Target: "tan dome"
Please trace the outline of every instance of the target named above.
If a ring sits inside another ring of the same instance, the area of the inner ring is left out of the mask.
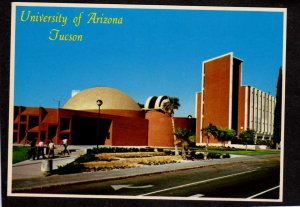
[[[63,108],[67,109],[78,110],[93,110],[98,109],[97,100],[100,99],[104,102],[101,106],[101,110],[103,109],[107,109],[128,110],[141,111],[141,109],[137,103],[128,95],[118,90],[112,88],[106,87],[93,87],[95,88],[90,88],[82,91],[77,94],[67,101]]]

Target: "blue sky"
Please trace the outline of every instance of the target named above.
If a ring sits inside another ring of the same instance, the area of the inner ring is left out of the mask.
[[[144,103],[149,96],[169,95],[179,97],[181,106],[175,116],[195,115],[195,93],[202,90],[201,83],[202,62],[229,52],[233,52],[234,56],[243,60],[243,84],[258,88],[275,96],[278,71],[282,64],[283,36],[283,12],[242,11],[216,11],[194,10],[142,9],[75,8],[49,7],[30,7],[18,6],[16,16],[14,105],[57,107],[57,101],[61,100],[61,107],[69,99],[72,90],[82,90],[97,86],[104,86],[116,88],[126,93],[138,102]],[[58,13],[69,17],[66,26],[56,23],[20,22],[20,15],[23,10],[46,15],[54,15]],[[123,24],[119,25],[87,24],[88,14],[93,11],[106,16],[123,17]],[[83,42],[52,41],[48,40],[50,30],[54,28],[59,29],[63,33],[83,34]],[[84,11],[80,26],[76,28],[72,22],[72,18]]]

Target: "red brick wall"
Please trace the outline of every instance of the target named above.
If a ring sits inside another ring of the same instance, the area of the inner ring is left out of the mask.
[[[200,143],[201,139],[200,141],[201,129],[201,103],[202,95],[200,92],[196,94],[196,98],[197,102],[196,100],[197,105],[196,108],[197,106],[196,117],[196,143]]]
[[[167,114],[161,112],[153,111],[148,111],[146,114],[146,119],[150,120],[149,121],[148,140],[148,145],[151,146],[166,146],[173,147],[174,145],[174,138],[172,126],[172,122],[171,117]],[[196,122],[195,118],[191,118],[191,119],[183,117],[176,117],[174,118],[175,128],[183,128],[195,131],[195,122]]]
[[[183,128],[188,130],[192,130],[190,131],[195,132],[196,128],[196,119],[194,118],[189,118],[191,119],[184,117],[175,117],[174,119],[175,125],[175,129],[178,128]]]
[[[16,106],[14,112],[14,117],[13,142],[16,143],[20,143],[24,144],[25,140],[25,130],[29,131],[28,132],[28,139],[30,139],[34,137],[38,139],[38,141],[42,138],[46,140],[47,142],[48,132],[47,130],[48,124],[57,124],[57,109],[53,109],[38,107],[20,107]],[[34,124],[30,123],[32,119],[33,116],[35,120]]]
[[[205,127],[210,123],[214,124],[220,127],[228,127],[229,113],[230,74],[230,62],[231,56],[227,55],[204,64],[204,70],[205,74],[204,81],[204,90],[202,95],[204,96],[204,112],[203,127]]]
[[[239,88],[239,106],[238,111],[239,109],[238,115],[239,113],[238,120],[238,128],[237,135],[239,135],[239,134],[243,129],[244,131],[245,117],[245,94],[246,96],[245,92],[246,88],[247,87],[243,86]],[[242,130],[241,128],[242,126]]]
[[[112,128],[112,145],[115,146],[147,146],[148,144],[148,120],[138,118],[116,117],[113,119]]]
[[[146,119],[150,120],[149,121],[148,140],[148,145],[151,146],[174,146],[174,140],[172,130],[172,126],[171,117],[167,114],[165,114],[161,112],[152,111],[148,111],[146,114]]]
[[[55,144],[61,144],[61,139],[58,137],[65,135],[69,135],[70,140],[70,144],[72,144],[72,119],[73,115],[87,117],[92,117],[96,118],[99,114],[90,112],[61,109],[57,110],[57,109],[33,107],[15,107],[14,132],[14,143],[24,143],[25,129],[28,131],[40,140],[42,133],[45,138],[45,142],[48,141],[48,134],[49,136],[48,126],[52,125],[54,126],[58,126],[54,137],[51,137]],[[147,139],[148,133],[148,121],[143,118],[138,118],[144,116],[144,112],[125,111],[122,113],[118,110],[112,110],[121,114],[127,114],[129,117],[111,115],[101,113],[101,118],[104,119],[113,120],[109,130],[110,132],[110,139],[107,139],[105,143],[108,145],[128,145],[145,146],[149,143]],[[33,127],[29,128],[29,117],[32,116],[38,117],[38,121]],[[68,120],[69,122],[64,129],[61,129],[62,119]],[[26,121],[21,121],[21,116],[26,117]],[[21,129],[20,125],[24,126],[26,127]]]
[[[205,74],[204,79],[204,91],[202,92],[204,104],[204,117],[203,119],[202,128],[207,127],[209,123],[211,123],[219,127],[225,128],[229,127],[229,107],[230,85],[230,76],[231,58],[230,54],[204,63],[204,67],[203,69]],[[212,138],[208,141],[211,143],[217,143],[218,139]],[[203,137],[203,143],[206,143],[206,137]]]

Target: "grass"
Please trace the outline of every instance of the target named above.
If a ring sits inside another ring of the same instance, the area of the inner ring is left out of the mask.
[[[28,146],[13,146],[13,164],[16,163],[23,161],[28,159],[28,150],[31,148]]]
[[[228,153],[234,155],[242,155],[253,156],[260,155],[275,154],[279,154],[280,152],[281,151],[269,150],[246,150],[248,151],[244,150],[236,150],[232,151],[228,150],[229,151],[223,150],[225,151],[219,150],[209,150],[209,152],[218,153]]]
[[[239,151],[233,151],[228,154],[241,155],[246,155],[251,156],[260,155],[275,154],[279,154],[280,152],[281,151],[269,150],[250,150],[244,151],[246,150],[242,151],[243,150]]]

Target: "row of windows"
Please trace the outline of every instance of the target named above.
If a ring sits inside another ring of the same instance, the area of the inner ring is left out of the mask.
[[[272,133],[273,129],[274,111],[276,101],[275,97],[251,87],[250,90],[251,90],[250,97],[250,128],[252,128],[257,131],[263,132]]]

